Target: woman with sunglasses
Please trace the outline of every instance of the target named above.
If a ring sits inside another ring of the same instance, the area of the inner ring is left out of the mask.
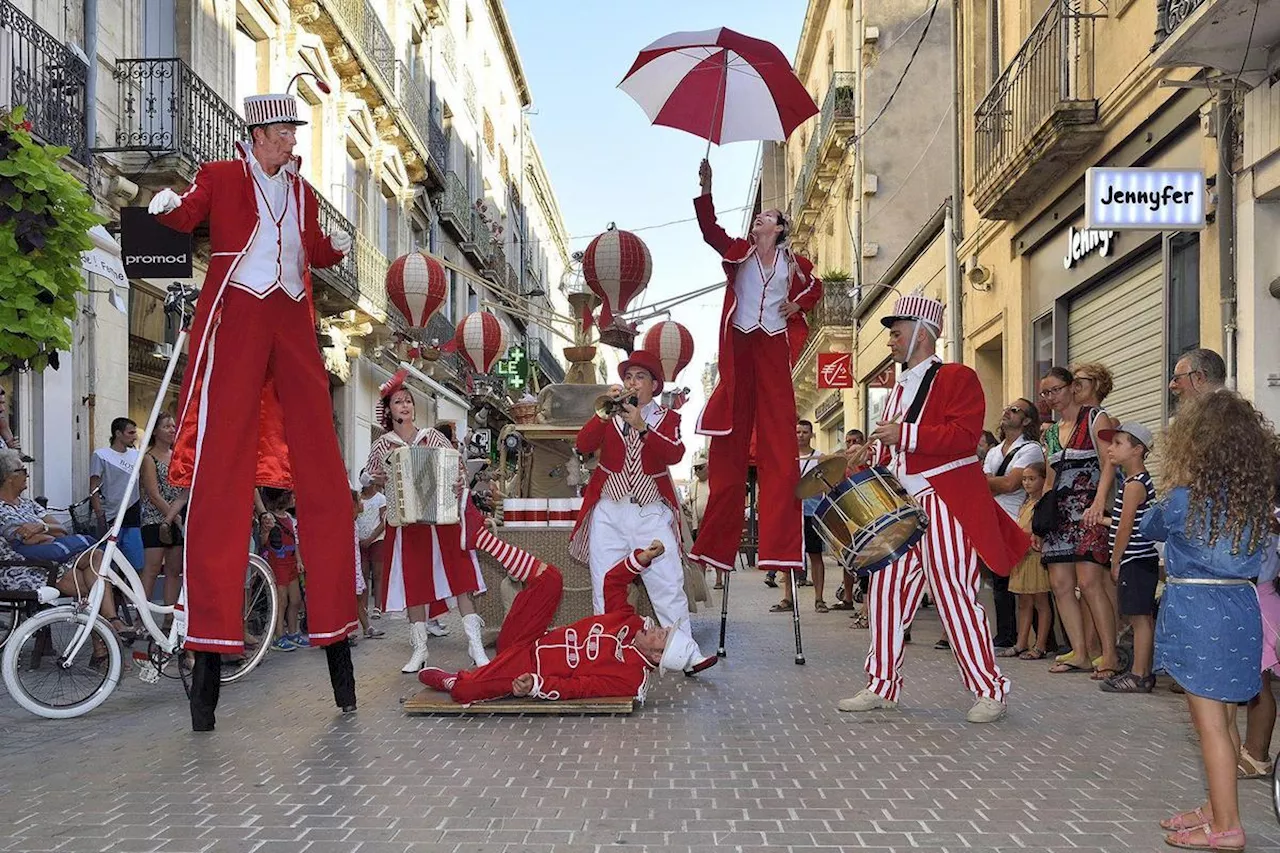
[[[1093,678],[1098,681],[1120,673],[1116,644],[1114,599],[1106,587],[1110,579],[1107,529],[1102,524],[1104,509],[1114,481],[1114,468],[1098,453],[1100,431],[1118,426],[1099,406],[1112,387],[1111,373],[1102,365],[1079,365],[1072,371],[1053,366],[1041,382],[1041,395],[1058,418],[1044,434],[1045,451],[1049,464],[1045,492],[1055,492],[1057,501],[1056,526],[1042,541],[1042,560],[1049,570],[1059,617],[1071,645],[1071,652],[1055,661],[1049,672],[1056,674],[1094,670]],[[1095,668],[1087,647],[1092,633],[1085,627],[1095,628],[1102,650]],[[1077,586],[1082,596],[1076,599]]]

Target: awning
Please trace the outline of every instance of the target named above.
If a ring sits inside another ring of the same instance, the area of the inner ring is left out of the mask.
[[[114,286],[128,288],[129,284],[122,262],[122,250],[118,243],[103,226],[97,225],[89,230],[88,235],[93,243],[93,248],[81,253],[82,269],[86,272],[104,277]]]

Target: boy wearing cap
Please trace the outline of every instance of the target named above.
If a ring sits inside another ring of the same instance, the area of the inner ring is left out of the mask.
[[[584,491],[582,507],[570,541],[570,555],[590,565],[595,613],[605,613],[605,577],[612,567],[632,552],[657,539],[665,549],[642,578],[660,624],[669,628],[686,621],[689,613],[680,548],[679,503],[668,468],[684,456],[679,413],[663,407],[653,398],[662,390],[663,372],[659,357],[640,348],[618,367],[623,384],[609,389],[612,396],[621,402],[621,412],[610,417],[592,417],[577,435],[576,448],[582,456],[598,452],[598,463]],[[714,665],[716,657],[700,659],[694,671]]]
[[[293,153],[299,119],[296,99],[287,93],[251,96],[244,101],[250,140],[237,143],[235,159],[202,163],[190,187],[181,195],[163,188],[147,207],[165,226],[188,234],[207,221],[212,255],[191,329],[189,365],[183,379],[178,434],[169,471],[170,484],[190,488],[183,599],[188,617],[186,648],[195,652],[190,698],[193,730],[212,731],[218,695],[220,655],[241,652],[244,638],[241,589],[251,520],[245,512],[255,484],[295,490],[300,523],[309,531],[308,627],[310,644],[326,648],[336,703],[347,713],[357,708],[347,636],[357,629],[352,542],[354,521],[347,499],[347,473],[333,429],[328,377],[316,344],[310,270],[338,265],[353,242],[349,235],[321,231],[316,193],[298,173],[299,160]]]
[[[1154,639],[1155,592],[1159,575],[1159,560],[1154,543],[1140,534],[1141,522],[1156,495],[1152,479],[1145,467],[1145,459],[1154,443],[1152,433],[1140,423],[1128,422],[1113,430],[1099,430],[1098,437],[1109,443],[1107,453],[1112,464],[1124,474],[1123,488],[1116,494],[1111,512],[1109,537],[1112,576],[1117,584],[1119,613],[1128,616],[1133,627],[1134,654],[1131,670],[1104,680],[1099,686],[1102,691],[1116,693],[1150,693],[1156,681],[1152,672]]]
[[[514,696],[553,700],[631,696],[644,701],[650,673],[657,669],[669,672],[688,671],[702,656],[685,631],[654,625],[652,620],[638,615],[628,601],[627,588],[639,578],[645,578],[665,552],[663,544],[658,540],[627,555],[605,575],[604,590],[606,605],[603,613],[554,630],[549,627],[561,600],[563,581],[560,570],[480,530],[477,546],[493,555],[515,580],[526,584],[513,603],[498,637],[496,658],[475,670],[453,673],[432,666],[419,672],[419,680],[428,687],[450,693],[455,702],[466,703]]]

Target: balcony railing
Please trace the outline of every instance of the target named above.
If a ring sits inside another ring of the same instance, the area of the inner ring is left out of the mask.
[[[195,167],[204,162],[232,158],[235,153],[235,144],[248,138],[246,124],[239,114],[184,62],[176,59],[122,59],[117,61],[115,75],[119,88],[121,111],[115,150],[146,152],[153,155],[177,155]]]
[[[822,299],[808,315],[809,335],[801,355],[796,362],[794,371],[812,373],[809,362],[817,351],[827,343],[833,335],[852,336],[855,322],[855,309],[857,302],[857,293],[851,282],[834,282],[824,282],[824,293]]]
[[[438,163],[442,172],[447,166],[447,159],[448,139],[441,120],[443,108],[439,101],[435,101],[431,104],[429,113],[430,133],[429,146],[431,158]]]
[[[443,152],[444,148],[443,129],[432,120],[432,111],[427,96],[423,91],[421,82],[413,79],[404,63],[397,61],[395,65],[396,94],[399,105],[397,110],[400,116],[406,120],[418,138],[415,145],[426,160],[432,161],[437,172],[442,172],[444,168]]]
[[[359,54],[363,54],[363,65],[379,74],[386,89],[390,90],[395,80],[395,46],[373,6],[366,0],[319,0],[320,4],[339,27],[346,42]]]
[[[986,218],[1009,219],[1021,214],[1060,172],[1097,141],[1097,103],[1093,95],[1093,16],[1079,12],[1076,0],[1054,0],[975,112],[975,181],[978,187],[975,202]]]
[[[48,144],[70,148],[70,156],[81,163],[89,163],[88,144],[85,137],[86,125],[85,89],[88,69],[82,60],[8,1],[0,0],[0,107],[25,107],[25,120],[32,122],[34,134]]]
[[[450,227],[462,242],[470,241],[473,210],[465,187],[460,177],[452,170],[445,175],[445,187],[439,203],[439,210],[441,221]]]
[[[471,211],[470,238],[461,245],[462,250],[471,256],[482,272],[492,272],[494,265],[494,244],[493,232],[487,222],[473,207]]]
[[[844,152],[841,146],[830,147],[830,143],[842,136],[852,134],[855,128],[853,123],[856,113],[857,93],[855,72],[833,72],[799,172],[795,188],[793,213],[798,215],[805,207],[810,195],[810,183],[823,168],[825,159],[832,159],[832,165],[838,166],[839,157],[831,158],[831,151]]]
[[[444,64],[450,75],[456,79],[456,49],[455,40],[450,30],[446,27],[441,29],[442,37],[441,52]]]
[[[314,271],[320,278],[325,280],[347,299],[375,318],[381,320],[387,317],[387,301],[385,283],[389,261],[377,246],[360,232],[324,195],[317,193],[320,230],[326,233],[342,232],[353,236],[353,245],[339,265]]]
[[[1192,15],[1207,0],[1156,0],[1157,10],[1157,43],[1162,42],[1176,31],[1180,25]]]
[[[424,342],[429,345],[442,346],[454,338],[456,330],[452,322],[441,311],[432,315],[426,326],[424,334]]]

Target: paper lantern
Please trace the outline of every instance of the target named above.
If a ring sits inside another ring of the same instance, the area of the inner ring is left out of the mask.
[[[667,382],[674,383],[676,377],[690,362],[694,353],[694,347],[692,335],[687,328],[676,322],[667,320],[660,322],[649,328],[642,337],[641,348],[658,356]]]
[[[390,301],[412,327],[419,328],[425,327],[430,318],[442,305],[447,295],[448,289],[446,270],[439,260],[423,252],[412,252],[398,258],[390,265],[386,277],[386,290]]]
[[[497,317],[488,312],[474,312],[465,316],[456,328],[455,342],[458,351],[478,373],[488,373],[496,361],[505,354],[508,344],[508,339],[505,327]]]
[[[652,273],[652,261],[648,248],[642,240],[630,232],[618,230],[611,226],[609,230],[593,239],[584,252],[582,262],[583,276],[588,288],[601,299],[600,327],[612,326],[614,316],[626,311],[630,303],[648,284]]]

